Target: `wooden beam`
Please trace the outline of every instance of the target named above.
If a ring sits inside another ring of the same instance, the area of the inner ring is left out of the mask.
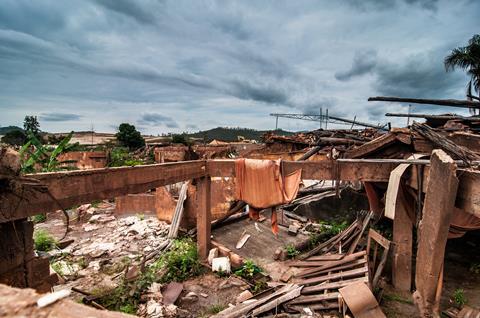
[[[406,200],[404,191],[401,184],[397,196],[397,201],[395,207],[395,214],[393,224],[393,250],[392,273],[392,283],[395,288],[402,291],[410,291],[412,280],[412,255],[413,233],[413,223],[409,216],[408,209],[410,207]]]
[[[208,256],[211,240],[211,196],[210,192],[211,182],[210,177],[205,177],[197,179],[197,243],[199,256],[201,260],[205,260]]]
[[[302,179],[327,180],[363,181],[382,182],[388,182],[390,173],[398,164],[393,162],[384,162],[380,164],[377,162],[346,162],[327,160],[316,162],[282,161],[285,174],[288,174],[298,169],[302,169]],[[207,160],[207,174],[212,177],[229,176],[235,176],[235,165],[234,160]]]
[[[380,101],[395,102],[408,103],[425,104],[434,105],[455,107],[466,108],[480,108],[480,102],[471,101],[467,100],[443,99],[427,99],[411,98],[389,97],[378,96],[376,97],[372,97],[368,98],[368,101]]]
[[[25,176],[37,180],[48,188],[55,199],[63,208],[67,208],[96,200],[109,199],[126,194],[141,193],[157,187],[205,176],[205,161],[186,161],[180,162],[130,167],[107,168],[86,170],[31,174]],[[29,186],[25,186],[22,194],[21,189],[16,195],[5,193],[0,201],[0,223],[23,218],[40,213],[58,210],[60,206],[48,195],[34,190]]]
[[[414,299],[417,306],[422,317],[431,317],[434,313],[434,308],[436,308],[437,286],[443,264],[446,243],[457,191],[458,183],[456,176],[456,166],[452,159],[442,150],[435,150],[432,152],[430,173],[428,181],[421,222],[418,231],[419,239],[417,251],[416,270],[416,275],[415,280],[417,289],[414,294]]]

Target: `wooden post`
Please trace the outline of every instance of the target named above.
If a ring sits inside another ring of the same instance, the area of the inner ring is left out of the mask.
[[[419,238],[418,243],[415,280],[417,289],[413,296],[415,302],[419,310],[421,317],[428,317],[439,316],[439,313],[434,312],[438,305],[436,303],[439,297],[439,293],[437,290],[444,260],[445,248],[456,196],[458,185],[458,180],[456,177],[456,165],[452,159],[442,150],[433,150],[431,158],[431,165],[429,177],[427,184],[426,193],[423,210],[423,216],[419,226],[418,233]]]
[[[211,198],[210,191],[211,181],[210,177],[204,177],[197,179],[197,244],[198,248],[199,256],[201,260],[205,260],[208,256],[210,246],[211,234]]]
[[[395,288],[402,291],[410,291],[412,282],[412,244],[413,240],[412,229],[413,224],[408,212],[409,205],[406,200],[404,190],[400,184],[397,199],[395,213],[393,224],[393,251],[392,274],[392,283]]]

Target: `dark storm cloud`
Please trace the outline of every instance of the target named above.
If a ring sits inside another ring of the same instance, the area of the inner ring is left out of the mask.
[[[177,122],[170,117],[166,116],[156,113],[146,113],[144,114],[143,114],[139,121],[138,121],[140,125],[155,126],[165,126],[169,128],[175,128],[179,127],[177,123]]]
[[[155,24],[155,16],[148,8],[145,1],[125,0],[93,0],[98,4],[106,8],[115,12],[134,19],[138,22],[146,24]],[[141,4],[145,4],[144,8]]]
[[[402,62],[383,62],[378,65],[375,71],[377,78],[374,84],[375,88],[381,95],[407,97],[430,98],[441,98],[454,95],[463,84],[464,77],[461,73],[449,72],[447,73],[443,65],[443,58],[447,53],[443,50],[439,50],[434,52],[429,52],[408,57]]]
[[[43,113],[39,116],[40,120],[52,122],[56,122],[73,121],[78,120],[82,118],[80,115],[71,113]]]
[[[272,112],[318,113],[320,106],[341,117],[357,115],[359,120],[368,120],[365,100],[372,95],[404,95],[416,97],[460,98],[467,80],[461,71],[444,73],[442,62],[445,52],[425,57],[429,51],[448,44],[448,49],[466,44],[477,24],[479,1],[417,0],[349,0],[347,5],[334,1],[305,1],[141,0],[79,0],[59,1],[1,0],[0,5],[0,102],[2,122],[20,124],[26,114],[38,113],[58,121],[45,121],[45,130],[71,130],[71,122],[62,123],[61,118],[46,116],[51,114],[75,114],[80,107],[82,116],[74,123],[77,129],[90,129],[93,117],[96,130],[112,130],[115,123],[132,122],[142,125],[142,132],[155,134],[163,132],[210,128],[214,125],[248,126],[262,129],[272,121],[267,115]],[[301,122],[302,129],[311,123]]]
[[[373,71],[373,70],[377,64],[377,52],[374,50],[367,50],[365,51],[356,52],[350,69],[346,71],[343,71],[335,73],[335,77],[337,80],[344,81],[350,80],[352,77],[364,75]]]
[[[285,104],[289,101],[285,92],[279,88],[273,86],[260,85],[256,85],[250,82],[235,80],[231,82],[233,89],[232,93],[235,96],[242,99],[251,100],[272,104]]]
[[[337,100],[333,98],[321,98],[319,99],[318,99],[317,103],[310,105],[306,105],[302,107],[303,111],[303,114],[319,114],[320,110],[321,107],[324,113],[325,112],[327,108],[330,109],[334,108],[337,104]],[[337,113],[341,111],[337,110]]]
[[[363,10],[375,9],[380,10],[394,9],[399,3],[403,2],[410,5],[414,5],[425,9],[434,11],[437,10],[439,0],[348,0],[348,3],[354,7]]]

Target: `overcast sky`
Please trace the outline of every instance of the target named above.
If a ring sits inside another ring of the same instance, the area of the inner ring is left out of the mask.
[[[480,0],[365,0],[319,1],[255,0],[249,1],[135,0],[49,0],[0,0],[0,126],[21,125],[25,115],[38,115],[42,130],[57,132],[75,130],[113,131],[122,122],[134,123],[143,133],[154,134],[214,128],[218,126],[236,126],[263,129],[275,129],[275,119],[268,115],[273,112],[292,113],[318,113],[320,107],[328,108],[330,114],[375,123],[382,123],[393,119],[384,117],[385,112],[406,111],[406,105],[367,102],[368,96],[385,95],[438,98],[464,98],[467,79],[462,71],[445,73],[443,59],[453,47],[464,45],[472,35],[479,32]],[[280,127],[291,130],[314,129],[319,125],[304,121],[280,119]],[[458,109],[415,106],[414,112],[463,112]],[[393,122],[398,125],[406,123],[403,119]]]

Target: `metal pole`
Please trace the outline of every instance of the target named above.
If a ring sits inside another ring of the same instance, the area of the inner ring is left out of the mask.
[[[407,123],[407,127],[409,126],[410,118],[411,108],[411,104],[409,104],[408,111]]]
[[[322,129],[322,109],[320,106],[320,115],[319,119],[320,127],[318,128]]]
[[[328,119],[328,109],[327,107],[326,112],[325,124],[325,128],[327,131]]]
[[[276,116],[276,121],[275,130],[278,130],[278,120],[279,116]]]

